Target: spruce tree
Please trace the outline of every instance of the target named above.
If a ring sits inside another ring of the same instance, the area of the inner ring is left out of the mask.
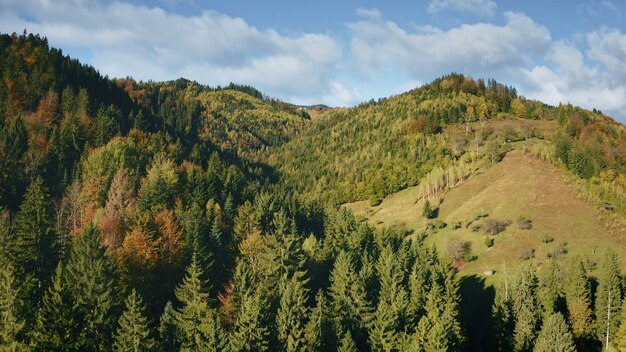
[[[513,333],[515,325],[515,319],[513,311],[512,289],[509,286],[508,279],[505,275],[503,284],[496,290],[494,302],[492,309],[492,319],[494,326],[494,331],[495,345],[497,346],[497,350],[503,352],[512,351],[514,344]]]
[[[513,305],[515,318],[514,339],[515,351],[528,351],[532,350],[539,328],[541,318],[540,305],[537,300],[538,282],[534,266],[530,265],[522,269],[515,287]]]
[[[18,316],[18,309],[21,304],[17,287],[11,266],[4,266],[0,268],[0,350],[5,351],[20,351],[25,350],[24,346],[20,340],[20,336],[23,331],[24,323]]]
[[[337,257],[330,278],[330,284],[329,293],[331,300],[331,309],[336,331],[353,331],[353,337],[357,343],[365,343],[365,339],[367,335],[366,330],[371,319],[372,311],[371,306],[367,297],[364,283],[362,279],[358,274],[352,260],[352,256],[347,252],[341,251]]]
[[[316,305],[311,311],[310,318],[305,328],[306,347],[305,350],[309,352],[329,350],[333,339],[331,322],[329,316],[326,298],[322,290],[320,290],[316,296]]]
[[[156,346],[150,330],[148,319],[145,316],[145,308],[141,299],[134,289],[127,298],[125,303],[126,309],[119,320],[119,325],[115,335],[114,350],[121,352],[130,352],[153,351]]]
[[[350,332],[348,330],[343,336],[341,339],[337,352],[358,352],[359,350]]]
[[[70,295],[76,313],[77,325],[81,328],[74,339],[77,350],[106,350],[110,348],[117,321],[117,315],[120,308],[119,301],[117,276],[113,264],[106,251],[97,228],[91,225],[74,241],[66,268],[67,281],[69,285]]]
[[[560,313],[553,313],[545,319],[543,325],[535,343],[534,352],[575,352],[576,348],[574,343],[573,338],[563,317]]]
[[[244,289],[241,299],[239,311],[236,317],[230,338],[230,348],[234,351],[269,351],[269,343],[270,331],[267,326],[267,314],[266,310],[267,302],[262,296],[259,291],[253,291],[249,289]]]
[[[308,295],[308,291],[306,287],[308,280],[304,278],[304,272],[297,272],[289,278],[284,277],[281,283],[281,294],[276,322],[278,337],[280,343],[284,351],[300,351],[304,350],[307,344],[305,334],[305,328],[309,314],[309,308],[307,307]]]
[[[161,316],[159,326],[158,328],[159,336],[158,350],[162,352],[166,352],[179,350],[179,345],[177,340],[176,331],[176,313],[172,305],[171,301],[168,301],[165,306],[164,310]]]
[[[223,347],[224,342],[221,333],[221,329],[215,323],[217,316],[209,306],[209,297],[207,291],[207,285],[202,278],[202,270],[199,265],[197,260],[194,256],[191,263],[188,267],[183,281],[176,290],[176,297],[182,303],[182,307],[175,312],[175,319],[181,351],[220,351]]]
[[[67,280],[63,266],[60,262],[55,271],[52,282],[43,299],[43,303],[38,312],[35,327],[31,339],[32,348],[36,351],[69,351],[74,350],[74,340],[79,331],[76,317],[78,312],[74,308],[73,301],[68,287],[70,284]]]
[[[398,260],[399,256],[394,252],[389,245],[383,249],[378,260],[377,269],[380,285],[377,308],[373,316],[370,332],[370,337],[371,345],[374,350],[387,351],[396,349],[399,339],[399,335],[404,329],[404,320],[409,303],[407,291],[403,284],[404,280],[404,272]]]
[[[572,333],[576,342],[588,339],[594,335],[594,328],[593,313],[591,307],[591,299],[592,295],[590,282],[588,278],[584,264],[580,258],[576,258],[571,261],[566,279],[566,289],[565,289],[569,322],[572,328]]]
[[[457,349],[456,340],[454,332],[453,323],[445,314],[445,307],[444,292],[442,288],[438,283],[434,283],[428,295],[427,303],[425,308],[426,314],[420,321],[418,325],[418,329],[416,333],[418,343],[426,351],[445,351]]]
[[[607,349],[606,342],[610,345],[621,320],[620,313],[622,302],[622,289],[620,263],[616,253],[612,250],[608,250],[598,273],[598,286],[595,305],[596,327],[596,336]]]
[[[18,276],[22,282],[29,283],[33,286],[24,287],[34,305],[38,304],[50,277],[56,265],[56,237],[54,231],[55,219],[54,208],[47,189],[44,185],[42,177],[36,177],[28,188],[23,202],[16,217],[16,226],[15,251],[14,256],[16,269],[19,269]]]

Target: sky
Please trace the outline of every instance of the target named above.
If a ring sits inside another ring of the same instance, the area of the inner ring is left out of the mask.
[[[367,100],[395,95],[455,71],[476,78],[493,78],[502,83],[515,86],[520,94],[552,104],[567,103],[600,110],[622,122],[626,122],[626,0],[553,0],[535,1],[501,0],[318,0],[314,1],[260,0],[0,0],[0,33],[28,31],[47,37],[51,46],[60,48],[67,54],[95,67],[104,75],[158,81],[183,77],[212,86],[234,83],[252,85],[267,95],[298,104],[326,104],[332,106],[351,106]]]

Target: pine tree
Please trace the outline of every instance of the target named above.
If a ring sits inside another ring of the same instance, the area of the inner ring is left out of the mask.
[[[143,303],[141,299],[134,289],[125,301],[126,309],[119,320],[119,325],[115,336],[114,347],[114,351],[125,352],[153,351],[155,347],[155,343],[151,335],[148,319],[145,316]]]
[[[310,318],[305,328],[305,336],[307,345],[305,349],[307,352],[322,351],[330,349],[331,340],[333,339],[332,330],[326,299],[322,290],[320,290],[316,296],[316,306],[311,311]]]
[[[371,319],[372,309],[366,295],[365,285],[355,268],[351,255],[345,251],[341,251],[337,257],[330,278],[330,284],[329,293],[331,300],[331,309],[336,331],[352,331],[356,337],[356,341],[360,343],[368,335],[365,333]]]
[[[26,349],[20,340],[20,336],[25,325],[18,316],[17,311],[21,304],[19,300],[19,293],[17,289],[11,266],[0,267],[0,350],[5,351],[21,351]]]
[[[444,292],[442,288],[438,283],[434,283],[428,295],[428,300],[425,308],[426,314],[420,321],[418,325],[418,329],[416,333],[418,343],[426,351],[445,351],[457,349],[454,333],[453,322],[446,317],[445,310]]]
[[[492,319],[494,323],[494,331],[495,345],[497,346],[497,350],[503,352],[508,351],[512,351],[514,343],[513,338],[513,333],[515,325],[515,319],[513,311],[513,302],[508,282],[508,279],[505,275],[503,284],[497,289],[492,310]]]
[[[159,334],[159,351],[163,352],[176,351],[180,348],[177,340],[176,333],[176,314],[171,302],[172,301],[168,301],[165,306],[164,310],[161,316],[158,330]]]
[[[576,342],[588,339],[594,335],[594,325],[591,306],[591,286],[585,269],[584,264],[580,258],[574,258],[570,264],[566,281],[566,297],[569,322],[572,328],[572,333]]]
[[[99,233],[96,227],[91,225],[74,241],[66,269],[71,299],[76,313],[77,325],[82,327],[74,339],[77,350],[108,350],[112,344],[112,339],[116,324],[119,305],[117,288],[118,284],[114,266],[106,252]]]
[[[540,306],[537,300],[538,280],[534,266],[530,265],[522,270],[518,278],[517,284],[515,287],[513,304],[515,319],[514,338],[515,342],[514,345],[516,351],[528,351],[532,350],[539,328],[541,316]]]
[[[357,352],[359,351],[355,342],[350,332],[349,331],[344,334],[339,344],[338,352]]]
[[[182,303],[182,307],[175,313],[176,324],[181,351],[220,351],[223,347],[224,343],[221,328],[216,324],[217,318],[216,314],[209,308],[209,297],[207,291],[207,285],[202,278],[202,271],[195,256],[187,269],[185,277],[182,283],[176,290],[176,297]]]
[[[244,266],[238,265],[238,269],[235,274],[235,280],[237,284],[237,288],[235,302],[237,312],[233,324],[229,340],[231,350],[236,351],[267,351],[269,347],[270,330],[268,329],[267,302],[262,291],[252,286],[248,276],[249,272]]]
[[[32,287],[26,289],[35,306],[41,297],[49,279],[56,265],[56,237],[54,233],[55,218],[54,213],[54,207],[41,177],[36,177],[28,188],[24,199],[16,218],[15,267],[19,268],[18,277],[24,282],[30,282],[32,276]]]
[[[596,333],[597,337],[607,349],[607,340],[609,345],[611,344],[620,322],[620,313],[622,302],[622,291],[620,263],[616,253],[612,250],[608,250],[603,263],[598,274],[598,287],[596,297],[595,311],[596,321]]]
[[[284,277],[281,283],[281,294],[276,321],[276,325],[279,339],[284,351],[300,351],[304,350],[307,344],[305,334],[306,319],[309,315],[309,308],[307,307],[308,295],[308,291],[305,286],[309,282],[304,277],[304,272],[297,272],[290,278]]]
[[[52,282],[43,299],[43,303],[38,312],[34,331],[31,338],[32,346],[35,351],[70,351],[74,349],[74,339],[77,335],[79,330],[76,320],[77,313],[74,309],[67,282],[63,265],[60,263],[57,267]]]
[[[539,291],[539,296],[541,303],[543,316],[548,317],[553,313],[562,310],[563,296],[563,286],[560,279],[560,269],[556,261],[551,261],[545,277],[543,279],[541,287]]]
[[[404,329],[404,316],[407,310],[409,304],[407,291],[403,284],[404,280],[404,274],[403,269],[398,261],[399,257],[389,245],[383,249],[378,260],[377,266],[377,270],[380,283],[380,287],[377,308],[373,316],[370,333],[370,337],[371,345],[374,350],[387,351],[396,349],[399,339],[399,335]]]
[[[576,348],[574,344],[573,338],[563,317],[560,313],[553,313],[545,319],[541,330],[537,338],[534,349],[534,352],[575,352]]]

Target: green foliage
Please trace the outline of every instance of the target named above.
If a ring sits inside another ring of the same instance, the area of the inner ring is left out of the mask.
[[[431,205],[429,200],[427,199],[426,199],[423,206],[422,212],[422,216],[426,219],[431,219],[433,216],[434,212]]]
[[[545,320],[537,338],[533,351],[538,352],[572,352],[576,351],[572,335],[569,331],[564,318],[560,313],[552,313]]]
[[[41,299],[43,292],[56,265],[57,250],[56,237],[54,231],[55,219],[54,208],[47,189],[44,185],[42,178],[36,177],[27,189],[24,200],[18,212],[16,219],[15,257],[15,267],[19,269],[18,274],[22,283],[30,286],[25,286],[24,289],[36,303]]]
[[[194,258],[188,268],[184,279],[180,286],[176,289],[176,297],[182,303],[182,307],[175,312],[177,335],[180,342],[180,351],[220,351],[224,346],[224,337],[215,312],[210,309],[209,304],[206,286],[202,279],[202,271],[195,257]]]
[[[541,319],[541,315],[540,306],[538,300],[538,280],[534,266],[530,265],[525,267],[519,275],[514,289],[513,302],[513,311],[515,318],[515,326],[513,331],[514,337],[514,347],[516,351],[530,351],[533,347],[539,330]]]
[[[64,273],[69,286],[73,315],[76,319],[76,324],[81,328],[70,338],[74,349],[89,350],[107,350],[112,344],[112,338],[117,322],[117,315],[120,309],[117,278],[113,264],[107,254],[98,230],[90,225],[74,242]]]
[[[306,318],[309,316],[309,308],[307,307],[308,291],[305,287],[308,281],[304,277],[304,273],[297,272],[290,278],[283,277],[281,288],[282,293],[280,299],[276,322],[278,337],[284,351],[301,351],[305,349],[307,345],[306,333],[305,328],[307,324]],[[322,317],[316,317],[318,320]]]
[[[8,351],[19,351],[26,350],[20,339],[22,331],[24,327],[24,323],[18,315],[18,309],[21,305],[19,293],[12,270],[11,266],[4,266],[0,268],[0,349]]]
[[[621,272],[619,261],[616,253],[612,250],[608,250],[601,265],[598,275],[598,285],[595,304],[596,328],[596,334],[599,339],[605,346],[608,334],[608,343],[611,344],[614,338],[620,322],[620,317],[623,295]]]
[[[151,335],[149,324],[144,312],[143,302],[134,289],[125,301],[126,309],[119,320],[119,325],[115,335],[114,346],[114,351],[126,351],[130,352],[153,351],[155,347],[155,343]]]

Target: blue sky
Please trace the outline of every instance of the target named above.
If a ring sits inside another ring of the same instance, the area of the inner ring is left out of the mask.
[[[6,33],[28,31],[48,37],[50,43],[111,77],[131,76],[139,80],[166,80],[184,77],[211,85],[223,85],[233,82],[252,85],[269,95],[300,104],[323,103],[336,106],[350,106],[366,100],[397,94],[453,71],[477,77],[490,78],[516,86],[521,94],[556,105],[561,102],[599,109],[621,121],[626,121],[626,6],[623,0],[550,0],[542,1],[448,0],[378,1],[372,0],[309,1],[195,0],[1,0],[0,5],[0,31]]]

